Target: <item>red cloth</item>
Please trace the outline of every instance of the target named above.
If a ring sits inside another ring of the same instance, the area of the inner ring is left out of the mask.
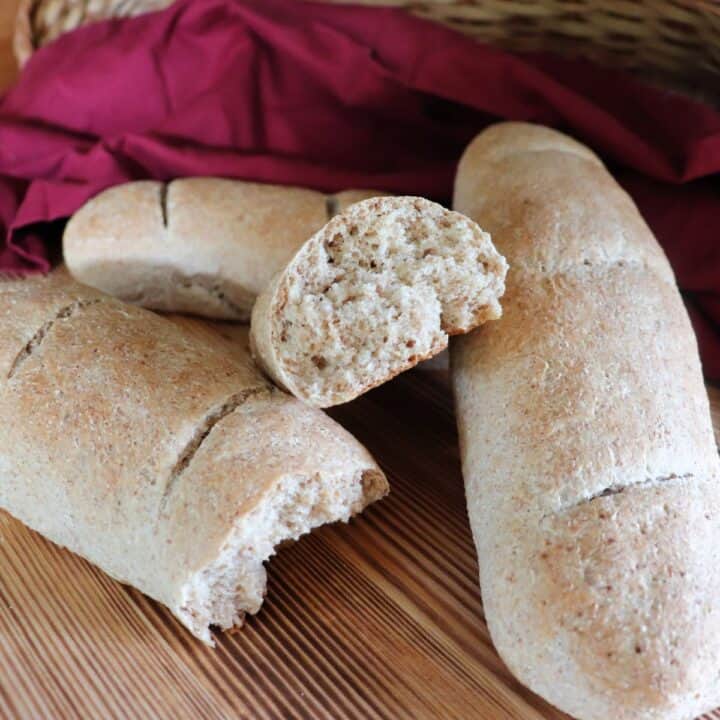
[[[440,26],[385,9],[300,3],[296,0],[181,0],[165,11],[133,19],[98,23],[68,34],[35,54],[18,82],[0,103],[0,219],[8,240],[0,251],[0,270],[45,270],[49,267],[48,228],[36,225],[66,217],[101,188],[135,178],[219,175],[328,189],[364,186],[449,200],[456,163],[465,145],[489,122],[502,118],[540,122],[567,131],[600,153],[634,197],[671,259],[695,321],[706,374],[720,379],[720,196],[716,174],[720,168],[720,115],[710,108],[640,84],[621,74],[547,56],[515,56],[478,44]]]

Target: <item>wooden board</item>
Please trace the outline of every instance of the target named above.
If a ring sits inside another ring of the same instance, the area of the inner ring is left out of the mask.
[[[325,527],[282,551],[270,564],[268,597],[262,611],[235,634],[217,635],[217,649],[208,649],[188,635],[165,609],[133,590],[116,583],[84,561],[56,547],[5,514],[0,512],[0,718],[401,718],[556,719],[566,717],[517,684],[495,653],[483,620],[474,550],[466,516],[450,394],[445,373],[413,371],[332,414],[372,450],[390,477],[392,494],[346,526]],[[0,0],[0,88],[5,87],[16,70],[8,49],[15,0]],[[720,436],[720,389],[710,388],[716,433]]]

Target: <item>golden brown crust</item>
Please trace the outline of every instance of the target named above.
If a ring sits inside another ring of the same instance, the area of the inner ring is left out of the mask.
[[[702,677],[717,661],[715,642],[703,636],[718,631],[718,620],[709,616],[707,603],[718,590],[717,573],[709,564],[718,562],[713,546],[717,539],[717,516],[707,508],[717,506],[718,492],[709,484],[690,475],[664,479],[585,502],[543,519],[533,562],[538,571],[533,601],[543,608],[541,618],[547,623],[544,634],[549,642],[559,632],[566,633],[578,671],[591,680],[592,690],[607,697],[609,707],[620,701],[635,713],[637,708],[667,712],[668,699],[677,697],[679,707],[685,702],[693,705],[692,691],[708,682]],[[708,707],[714,699],[706,697],[700,707]],[[708,553],[697,551],[708,546]]]
[[[92,199],[71,218],[64,233],[64,256],[69,269],[77,279],[121,299],[154,309],[172,312],[186,312],[221,319],[248,320],[255,297],[305,240],[324,224],[326,215],[324,196],[312,190],[242,182],[217,178],[187,178],[165,184],[153,181],[140,181],[113,187]]]
[[[720,474],[695,339],[665,258],[629,200],[590,153],[578,152],[576,143],[544,128],[505,123],[484,133],[467,149],[457,178],[456,207],[483,223],[510,262],[502,319],[450,344],[469,514],[478,551],[485,611],[496,647],[514,673],[539,694],[578,718],[677,718],[694,716],[720,702],[714,678],[720,670],[720,568],[714,547],[720,546],[720,527],[712,509],[720,503]]]
[[[365,449],[326,416],[275,390],[263,379],[239,342],[235,353],[228,352],[224,341],[186,331],[154,314],[120,302],[58,276],[0,284],[0,328],[3,339],[0,360],[0,506],[46,536],[84,556],[118,579],[130,583],[178,612],[183,585],[217,557],[227,537],[263,502],[269,501],[284,478],[319,478],[321,490],[328,477],[340,487],[348,480],[358,486],[363,472],[379,470]],[[353,512],[386,492],[384,481],[361,491]],[[207,617],[190,628],[207,641]]]
[[[574,141],[559,134],[531,132],[521,123],[507,123],[491,127],[468,147],[459,164],[454,203],[471,217],[481,217],[491,235],[502,237],[503,251],[515,274],[526,271],[548,276],[565,271],[574,271],[582,266],[606,266],[613,263],[638,263],[650,266],[670,282],[674,282],[672,271],[661,249],[632,201],[592,153]]]
[[[255,298],[290,260],[299,247],[328,221],[328,197],[308,189],[206,177],[179,179],[166,184],[155,181],[138,181],[112,187],[89,201],[70,220],[63,236],[65,262],[76,279],[126,301],[156,310],[189,313],[217,319],[248,321]],[[333,196],[334,207],[344,208],[346,204],[378,193],[349,190]]]
[[[244,287],[254,297],[264,289],[274,274],[286,264],[304,241],[326,223],[325,199],[322,194],[308,189],[212,178],[188,178],[170,183],[168,190],[168,207],[169,225],[176,243],[192,248],[193,253],[204,253],[211,249],[217,272],[244,279]]]

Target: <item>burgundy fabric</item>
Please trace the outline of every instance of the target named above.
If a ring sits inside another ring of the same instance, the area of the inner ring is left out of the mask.
[[[57,234],[47,222],[67,217],[87,199],[109,185],[142,177],[166,179],[189,175],[219,175],[332,190],[364,186],[449,200],[456,163],[465,145],[489,122],[504,118],[544,123],[568,132],[598,151],[632,195],[668,253],[691,309],[707,375],[720,379],[720,190],[720,115],[709,107],[643,85],[622,74],[548,56],[516,56],[478,44],[447,29],[394,10],[297,2],[293,0],[181,0],[161,13],[91,25],[68,34],[37,52],[0,105],[0,221],[5,241],[0,248],[0,271],[47,271]]]

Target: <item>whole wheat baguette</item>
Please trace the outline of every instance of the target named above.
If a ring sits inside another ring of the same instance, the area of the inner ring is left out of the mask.
[[[501,316],[498,299],[503,293],[506,262],[494,249],[490,237],[469,219],[419,197],[380,197],[352,204],[305,243],[284,270],[278,274],[259,297],[251,316],[251,348],[259,364],[275,382],[309,404],[324,407],[346,402],[417,363],[441,352],[447,345],[449,334],[464,333],[485,321]]]
[[[305,240],[350,203],[383,193],[353,189],[330,197],[309,189],[259,184],[226,179],[201,177],[176,180],[166,184],[156,181],[138,181],[112,187],[87,202],[68,222],[63,239],[65,264],[76,279],[123,300],[156,310],[190,313],[220,319],[247,321],[256,297]]]
[[[496,648],[514,674],[526,685],[563,710],[583,720],[662,720],[689,718],[720,704],[720,470],[695,339],[668,262],[631,200],[589,149],[557,132],[537,126],[509,123],[488,128],[468,146],[457,171],[454,206],[485,226],[510,263],[503,318],[451,344],[451,359],[469,516],[478,553],[485,614]]]
[[[298,536],[321,524],[348,518],[387,492],[386,478],[364,448],[331,419],[271,387],[257,372],[239,342],[229,354],[222,338],[185,331],[153,313],[127,305],[56,275],[46,279],[0,282],[0,506],[49,539],[80,554],[117,579],[131,584],[167,606],[194,635],[211,644],[210,624],[226,629],[260,608],[265,590],[265,561],[278,543]]]

